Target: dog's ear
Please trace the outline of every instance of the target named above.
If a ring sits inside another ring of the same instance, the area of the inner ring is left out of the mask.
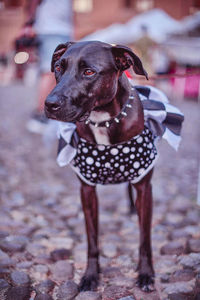
[[[51,71],[54,72],[54,67],[55,63],[65,52],[73,43],[74,45],[74,42],[68,42],[64,44],[59,44],[54,51],[51,62]]]
[[[143,75],[145,76],[148,81],[148,75],[144,68],[143,67],[142,63],[139,57],[128,47],[120,45],[114,45],[116,46],[112,46],[111,50],[114,57],[117,68],[123,72],[125,70],[131,67],[131,65],[136,74]]]

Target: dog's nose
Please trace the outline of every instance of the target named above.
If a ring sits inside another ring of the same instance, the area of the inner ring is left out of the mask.
[[[60,100],[59,101],[57,97],[53,96],[48,96],[45,102],[45,107],[46,107],[48,111],[53,112],[54,112],[60,109],[63,103],[64,102]]]

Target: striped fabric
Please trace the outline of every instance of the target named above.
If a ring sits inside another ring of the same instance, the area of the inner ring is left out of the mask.
[[[181,140],[180,132],[181,134],[182,123],[184,119],[184,115],[180,111],[179,109],[169,103],[168,99],[164,93],[156,88],[151,86],[134,86],[138,93],[143,105],[144,110],[145,124],[151,131],[155,136],[166,139],[169,144],[177,151]]]

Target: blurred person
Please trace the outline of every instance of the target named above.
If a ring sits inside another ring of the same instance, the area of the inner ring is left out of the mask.
[[[142,61],[149,76],[153,75],[152,57],[152,53],[153,49],[157,46],[156,42],[152,39],[151,38],[148,33],[148,28],[146,25],[142,25],[141,27],[141,31],[142,35],[138,40],[134,42],[134,48],[140,57]]]
[[[53,88],[55,84],[54,76],[51,72],[51,60],[52,54],[58,44],[65,43],[73,38],[73,25],[72,0],[29,0],[27,3],[27,19],[19,35],[32,37],[37,36],[39,43],[38,51],[39,59],[39,73],[38,98],[36,108],[32,115],[32,117],[27,125],[28,129],[33,132],[41,132],[47,122],[46,118],[43,111],[44,103],[46,97]]]

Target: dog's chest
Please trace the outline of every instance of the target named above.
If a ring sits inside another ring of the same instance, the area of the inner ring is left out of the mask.
[[[90,129],[91,129],[95,139],[96,143],[99,144],[110,145],[110,142],[108,134],[108,129],[104,127],[95,127],[95,126],[90,124]],[[106,121],[110,119],[110,114],[106,112],[98,112],[92,111],[90,115],[90,120],[94,122],[94,123],[98,123]]]
[[[75,168],[75,170],[81,177],[85,181],[89,184],[110,184],[130,181],[134,183],[139,181],[153,166],[157,157],[157,152],[154,143],[154,137],[147,127],[143,132],[139,135],[126,142],[119,144],[111,145],[95,144],[80,138],[77,148],[77,153],[72,163]]]

